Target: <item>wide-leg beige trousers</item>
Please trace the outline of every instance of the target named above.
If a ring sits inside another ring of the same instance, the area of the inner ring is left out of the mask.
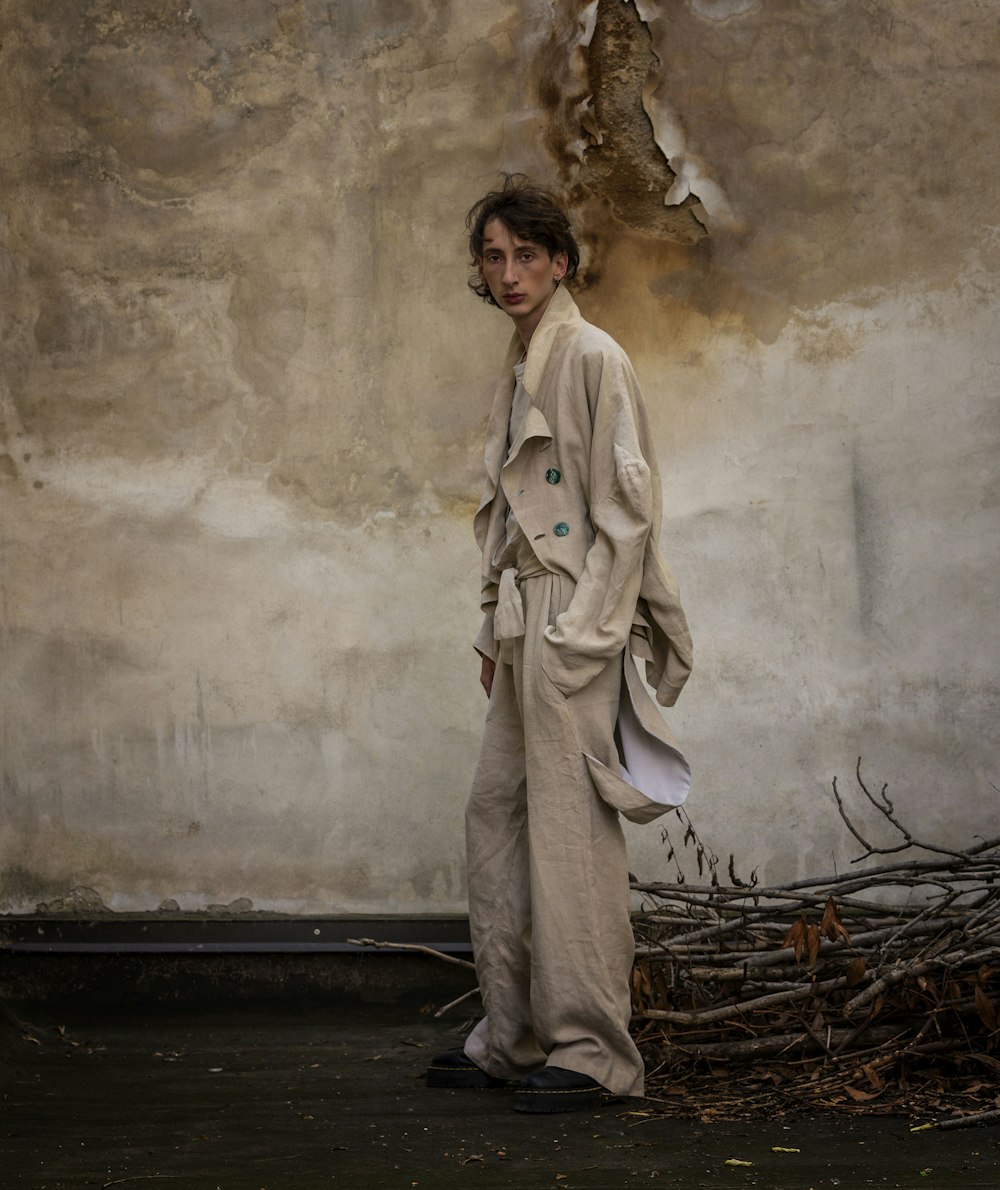
[[[596,679],[568,699],[553,685],[539,665],[543,630],[568,605],[572,582],[546,572],[519,581],[526,634],[505,643],[497,663],[481,753],[466,814],[471,934],[486,1015],[466,1041],[465,1053],[491,1075],[515,1080],[547,1063],[589,1075],[614,1094],[642,1095],[644,1065],[628,1032],[630,1013],[629,977],[634,954],[625,846],[617,812],[598,797],[583,756],[587,753],[616,770],[619,762],[614,736],[622,674],[621,660],[612,661]]]

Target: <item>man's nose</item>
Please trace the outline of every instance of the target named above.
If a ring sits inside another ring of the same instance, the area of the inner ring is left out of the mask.
[[[506,263],[503,276],[503,284],[510,285],[516,284],[517,279],[516,268],[516,263],[513,259]]]

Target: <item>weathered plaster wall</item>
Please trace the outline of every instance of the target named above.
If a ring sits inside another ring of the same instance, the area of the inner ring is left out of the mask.
[[[996,827],[997,263],[996,119],[1000,14],[990,0],[895,0],[859,5],[833,0],[380,1],[160,0],[14,0],[0,8],[0,111],[3,418],[2,813],[0,909],[24,909],[89,886],[112,908],[198,907],[246,896],[256,909],[422,911],[462,907],[461,815],[483,710],[468,642],[476,626],[477,562],[468,523],[478,490],[479,440],[507,328],[465,292],[461,214],[501,167],[526,169],[560,185],[574,206],[588,252],[580,304],[631,351],[650,403],[666,482],[665,548],[683,585],[700,667],[671,718],[699,773],[690,809],[703,835],[773,877],[842,864],[852,853],[824,791],[860,754],[923,833],[957,842]],[[631,833],[634,871],[663,876],[666,856],[656,827]]]

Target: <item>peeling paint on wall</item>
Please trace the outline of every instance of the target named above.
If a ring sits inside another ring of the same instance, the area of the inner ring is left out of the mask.
[[[951,285],[970,251],[995,253],[980,235],[996,216],[996,189],[981,143],[996,73],[995,26],[982,42],[982,3],[971,0],[950,10],[948,48],[933,58],[939,12],[933,5],[898,2],[859,10],[838,2],[779,0],[766,6],[748,3],[661,3],[657,0],[603,0],[593,11],[593,24],[607,32],[593,45],[585,28],[578,36],[595,50],[572,78],[552,70],[549,52],[535,62],[543,103],[551,113],[548,140],[587,227],[593,277],[604,276],[602,256],[620,235],[608,218],[646,234],[643,276],[634,279],[668,300],[676,295],[715,320],[734,312],[763,342],[772,342],[794,313],[843,299],[865,302],[911,276],[940,289]],[[623,219],[606,187],[615,154],[631,162],[635,178],[656,171],[665,203],[688,202],[710,232],[710,243],[682,255],[663,241],[686,242],[667,215],[660,224],[636,216],[635,195],[623,204],[633,213]],[[668,169],[633,142],[645,139],[634,117],[625,136],[594,121],[593,103],[613,102],[651,52],[655,65],[645,83],[644,104]],[[589,92],[603,92],[604,70],[614,82],[609,96],[590,101]],[[964,216],[953,217],[958,193]],[[651,38],[648,51],[638,17]],[[564,52],[565,32],[553,44]],[[559,102],[545,103],[550,90]]]
[[[697,243],[706,233],[697,215],[697,196],[679,192],[679,180],[647,108],[648,80],[657,78],[659,63],[635,5],[613,0],[598,2],[594,28],[587,50],[587,80],[592,95],[585,119],[591,142],[584,155],[577,182],[609,203],[622,224],[653,236],[685,244]]]

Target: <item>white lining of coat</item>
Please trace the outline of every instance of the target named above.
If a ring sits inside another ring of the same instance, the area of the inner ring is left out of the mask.
[[[619,706],[618,726],[624,762],[621,766],[621,777],[653,802],[666,806],[679,806],[686,800],[691,784],[691,769],[681,754],[664,741],[648,733],[640,723],[625,688]]]

